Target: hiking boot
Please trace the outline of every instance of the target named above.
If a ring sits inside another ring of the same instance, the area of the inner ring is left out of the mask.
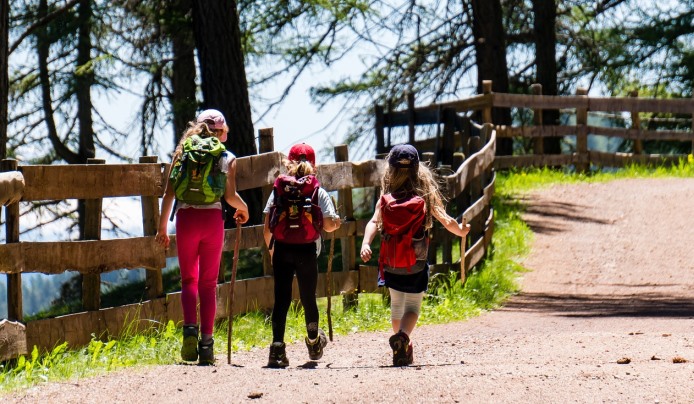
[[[313,343],[310,342],[308,337],[305,338],[305,342],[308,349],[309,355],[310,360],[319,360],[323,355],[323,349],[327,344],[328,341],[326,336],[322,329],[318,328],[318,335],[316,339]]]
[[[270,347],[270,351],[268,363],[268,367],[273,368],[284,368],[290,364],[286,355],[286,347],[285,343],[281,342],[273,342]]]
[[[212,338],[210,341],[203,344],[202,340],[198,344],[199,362],[200,365],[214,365],[215,361],[214,351],[213,347],[214,345],[214,341]]]
[[[413,350],[408,336],[404,331],[400,331],[393,335],[388,339],[393,352],[393,366],[407,366],[413,362]]]
[[[181,357],[183,361],[187,361],[192,362],[198,360],[198,326],[183,326],[183,340],[181,350]]]
[[[413,346],[411,341],[408,346],[407,357],[406,365],[411,365],[413,362]]]

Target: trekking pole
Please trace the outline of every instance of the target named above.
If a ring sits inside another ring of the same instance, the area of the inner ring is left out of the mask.
[[[227,300],[228,328],[228,336],[227,340],[228,344],[227,362],[231,365],[232,335],[233,315],[232,315],[234,296],[234,290],[237,268],[241,235],[241,223],[237,222],[236,234],[235,236],[234,253],[230,285],[230,291]]]
[[[328,260],[327,277],[327,286],[326,284],[327,292],[326,291],[327,299],[327,316],[329,335],[329,339],[332,343],[333,339],[333,331],[331,313],[331,306],[332,284],[332,264],[334,253],[335,235],[333,230],[331,237],[330,248]],[[337,206],[334,198],[331,197],[334,207],[337,208]]]

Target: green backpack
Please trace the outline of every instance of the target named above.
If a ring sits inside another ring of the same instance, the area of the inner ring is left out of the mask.
[[[181,158],[177,160],[171,171],[170,178],[174,185],[175,195],[177,200],[188,204],[203,205],[211,204],[219,201],[224,194],[226,183],[226,173],[222,172],[219,166],[219,161],[226,149],[219,139],[213,136],[204,138],[194,135],[187,138],[183,144],[183,151]]]

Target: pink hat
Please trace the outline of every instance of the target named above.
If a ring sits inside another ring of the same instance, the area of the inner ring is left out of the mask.
[[[225,119],[223,115],[220,111],[213,109],[207,109],[197,116],[196,123],[206,123],[210,129],[215,130],[221,130],[225,128],[226,123]]]
[[[302,144],[297,144],[292,147],[289,152],[288,159],[294,161],[298,161],[305,160],[311,163],[311,165],[315,166],[315,153],[312,147],[305,143],[300,143]]]

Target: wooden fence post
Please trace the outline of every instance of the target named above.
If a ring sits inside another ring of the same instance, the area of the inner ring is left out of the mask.
[[[631,119],[632,123],[631,127],[636,130],[638,136],[640,137],[641,132],[641,128],[640,115],[638,111],[631,111]],[[633,153],[638,155],[643,154],[643,150],[642,139],[638,138],[634,140],[633,149]],[[638,90],[634,90],[630,92],[630,97],[638,98],[638,94],[639,94]]]
[[[8,320],[19,321],[23,321],[23,309],[22,290],[21,273],[7,275],[7,296]],[[19,203],[18,202],[5,206],[6,233],[6,244],[19,242]],[[18,161],[10,159],[0,160],[0,172],[17,171],[18,167]],[[0,205],[0,214],[2,210]]]
[[[376,153],[379,154],[385,152],[384,114],[383,107],[378,104],[374,105],[375,119],[375,126],[376,148]]]
[[[455,131],[457,114],[453,108],[445,108],[442,112],[444,125],[443,130],[443,141],[438,154],[441,163],[449,166],[453,164],[453,155],[455,148]]]
[[[101,224],[102,202],[101,198],[89,199],[84,200],[84,212],[85,216],[84,225],[84,240],[101,240]],[[100,309],[100,287],[101,281],[99,273],[95,274],[82,274],[82,298],[83,310],[88,311],[95,311]],[[106,164],[104,159],[91,158],[87,160],[87,164]]]
[[[493,124],[484,124],[480,132],[480,146],[481,148],[487,145],[492,135],[494,128]],[[493,164],[486,169],[482,172],[480,180],[481,188],[481,196],[483,196],[484,188],[486,188],[493,179]],[[483,212],[482,218],[483,228],[483,233],[485,230],[484,221],[489,217],[491,206],[491,202],[485,205]]]
[[[451,233],[444,229],[441,233],[442,259],[442,263],[449,265],[452,264],[452,249],[453,237],[454,237]],[[447,175],[451,170],[451,165],[441,165],[438,171],[439,177]],[[450,215],[452,212],[452,204],[446,204],[445,208]],[[447,189],[441,189],[442,193],[445,195],[449,194]]]
[[[479,238],[483,236],[484,230],[484,219],[481,215],[477,215],[470,223],[471,228],[469,233],[470,241],[470,245],[473,245]],[[469,185],[470,199],[470,204],[474,204],[479,199],[482,194],[482,174],[477,178],[473,178]],[[472,136],[470,139],[470,150],[471,154],[477,153],[482,148],[482,141],[480,136]]]
[[[540,156],[544,154],[544,137],[536,137],[533,142],[534,146],[534,154]],[[542,128],[543,124],[542,109],[533,109],[533,122],[534,126],[538,128]],[[531,92],[533,96],[542,96],[542,85],[540,84],[536,83],[531,85]]]
[[[587,116],[588,109],[585,107],[581,107],[576,109],[576,147],[577,157],[576,170],[579,172],[584,172],[588,171],[590,164],[588,150],[588,143]],[[585,99],[588,100],[587,93],[587,89],[581,88],[576,89],[576,95]]]
[[[415,102],[415,98],[414,93],[407,93],[407,109],[408,115],[407,113],[408,121],[408,143],[414,145],[415,143],[415,131],[416,121]]]
[[[259,140],[259,153],[266,153],[274,151],[274,128],[264,128],[258,130]],[[263,265],[263,276],[270,276],[274,274],[270,255],[267,246],[263,243],[262,251]],[[269,197],[272,191],[272,185],[262,187],[262,200],[264,204]]]
[[[482,117],[483,123],[492,123],[492,105],[490,104],[485,106],[482,110]],[[483,90],[483,94],[492,94],[492,80],[483,80],[482,86]]]
[[[160,218],[159,205],[159,198],[152,196],[141,196],[141,202],[142,210],[143,232],[144,236],[151,236],[156,235]],[[148,299],[152,299],[163,296],[164,292],[161,268],[146,268],[146,290]],[[158,163],[158,156],[143,156],[139,158],[139,163],[143,164],[148,163]],[[164,182],[168,179],[163,178]]]
[[[342,263],[343,271],[353,271],[358,270],[356,259],[357,255],[356,248],[356,239],[355,235],[340,239],[342,258]],[[337,202],[340,208],[339,211],[340,216],[348,221],[354,221],[354,214],[352,194],[352,189],[346,189],[344,190],[339,190]],[[352,292],[346,291],[343,297],[343,309],[349,309],[355,307],[358,303],[358,287]],[[336,162],[344,162],[349,161],[348,145],[339,145],[334,147],[334,156]]]

